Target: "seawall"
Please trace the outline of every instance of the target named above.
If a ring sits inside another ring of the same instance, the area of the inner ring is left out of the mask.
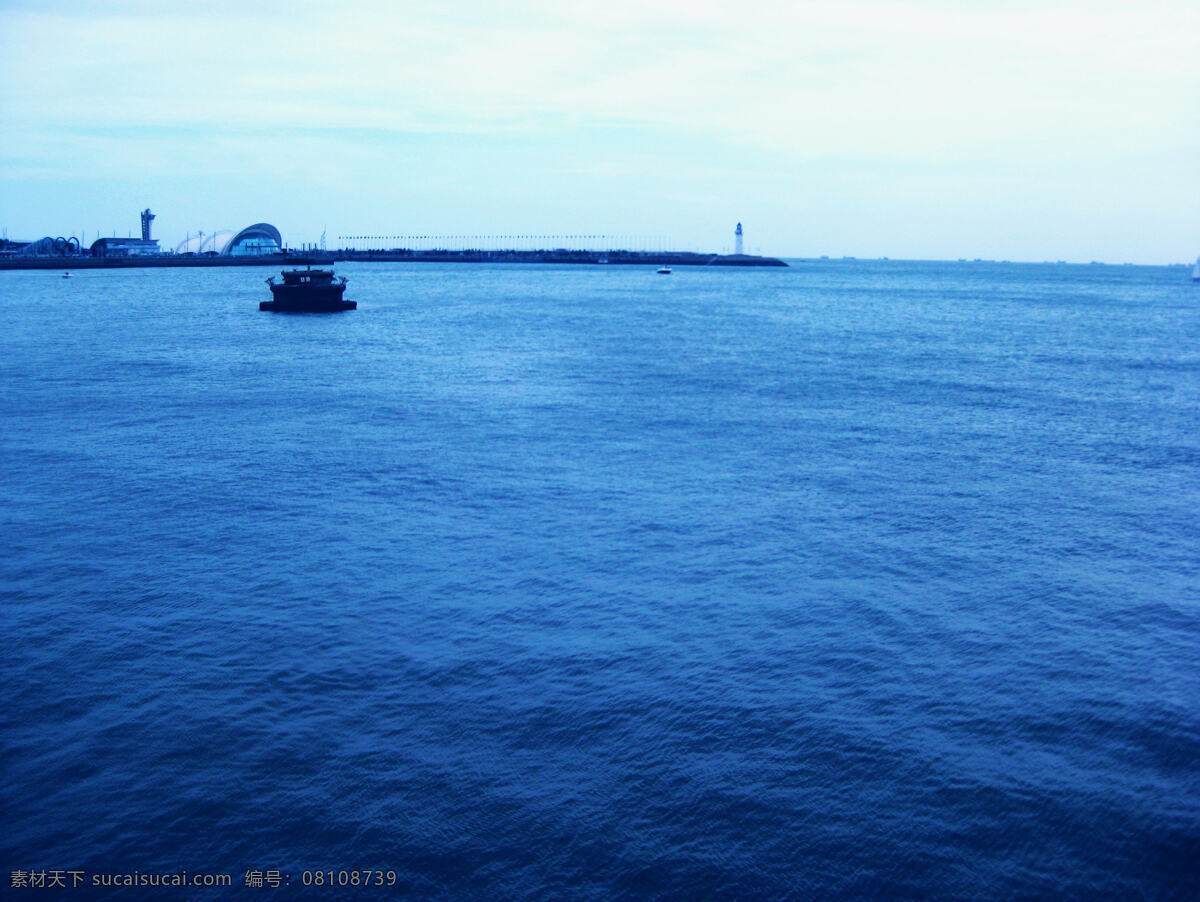
[[[726,255],[674,252],[611,251],[605,252],[561,250],[530,251],[514,250],[416,251],[408,250],[368,251],[347,250],[230,257],[215,255],[164,255],[128,257],[15,257],[0,259],[0,270],[63,270],[174,267],[262,266],[330,265],[345,261],[372,262],[392,262],[533,263],[556,264],[781,267],[788,265],[777,258],[748,255]]]

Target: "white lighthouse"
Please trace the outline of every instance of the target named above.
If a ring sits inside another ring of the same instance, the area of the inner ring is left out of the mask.
[[[738,222],[735,230],[735,255],[743,255],[743,227],[741,222]]]

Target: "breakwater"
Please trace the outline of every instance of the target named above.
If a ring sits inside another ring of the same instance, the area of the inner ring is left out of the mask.
[[[372,262],[394,262],[531,263],[554,264],[780,267],[788,265],[778,258],[749,255],[725,255],[688,252],[672,252],[552,250],[508,250],[416,251],[400,249],[383,251],[346,250],[245,256],[171,254],[123,257],[14,257],[0,260],[0,270],[48,270],[182,267],[330,265],[345,261]]]
[[[557,249],[532,251],[516,250],[412,251],[406,250],[372,251],[339,251],[337,259],[370,262],[493,262],[583,264],[699,266],[788,266],[778,258],[749,255],[725,255],[688,252],[596,251]]]

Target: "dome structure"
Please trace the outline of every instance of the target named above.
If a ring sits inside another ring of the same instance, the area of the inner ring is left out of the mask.
[[[282,238],[278,229],[269,223],[257,223],[247,227],[236,233],[229,230],[224,230],[211,233],[199,233],[189,236],[174,249],[176,254],[190,253],[195,254],[218,254],[224,256],[235,256],[277,254],[282,251]]]
[[[194,254],[213,253],[220,253],[229,242],[235,233],[229,230],[210,233],[199,233],[189,236],[177,245],[174,252],[178,254],[190,253]]]
[[[227,256],[274,254],[280,253],[282,249],[282,240],[281,235],[277,228],[267,223],[256,223],[241,230],[221,249],[221,254]]]

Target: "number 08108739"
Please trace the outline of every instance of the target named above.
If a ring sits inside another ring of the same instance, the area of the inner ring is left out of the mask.
[[[394,870],[376,870],[372,869],[356,870],[334,870],[304,870],[301,874],[301,883],[305,886],[395,886],[398,880],[398,873]]]

